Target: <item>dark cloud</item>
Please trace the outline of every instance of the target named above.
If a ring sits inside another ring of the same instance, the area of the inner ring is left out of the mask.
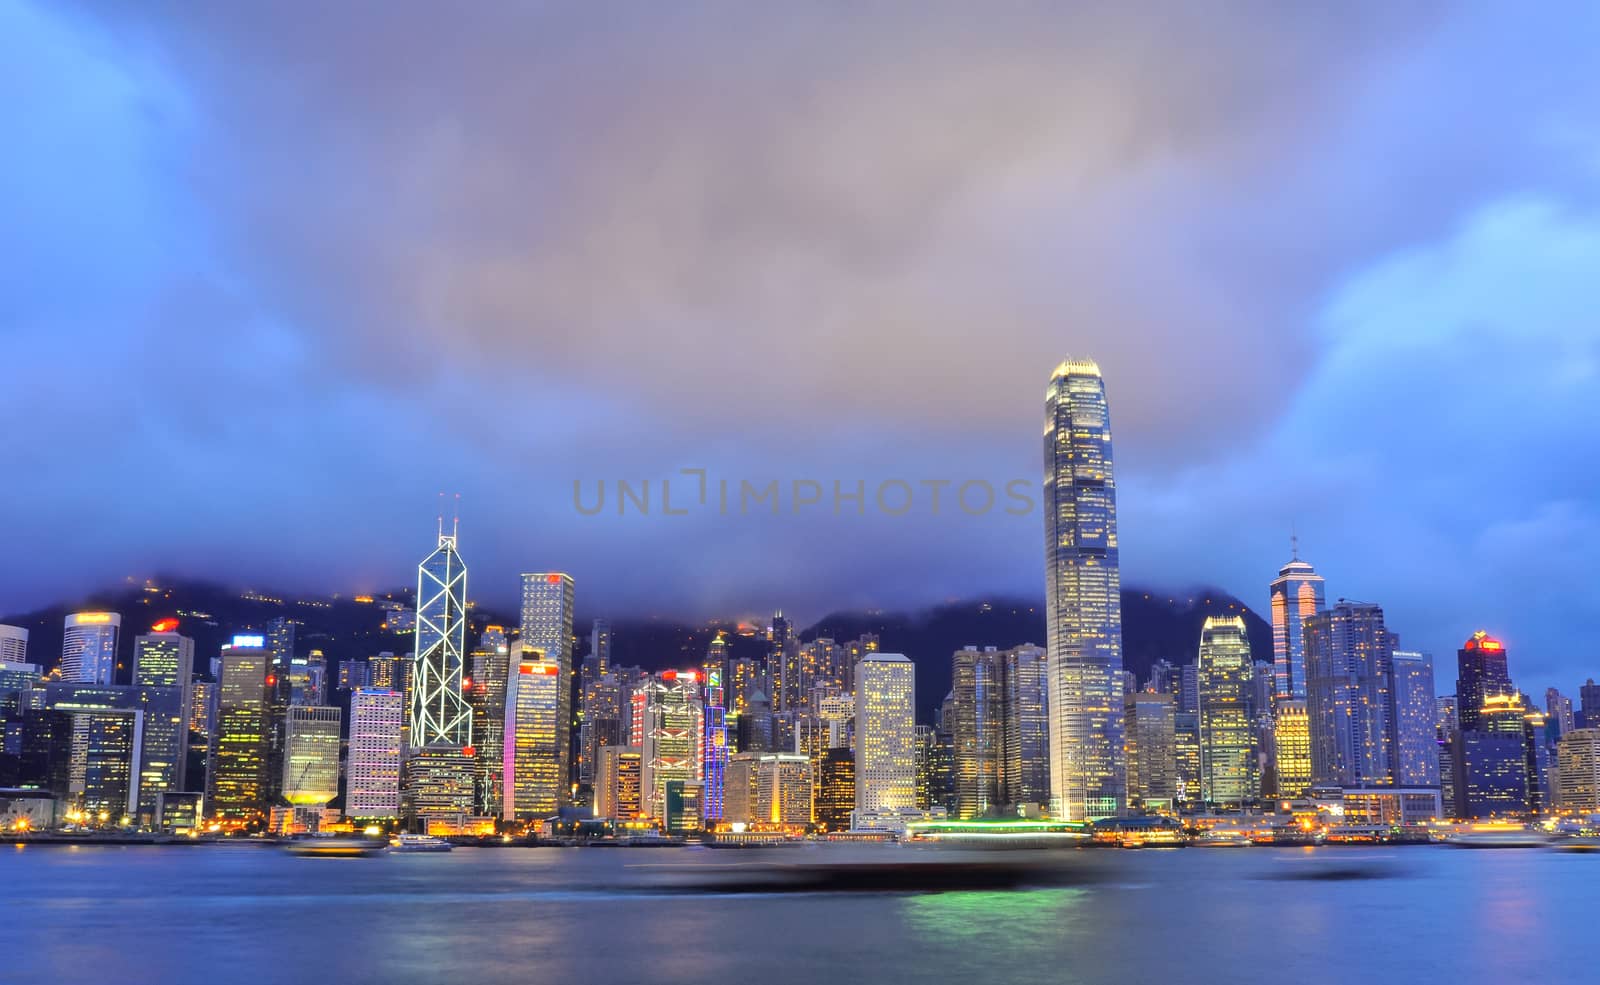
[[[1453,487],[1463,506],[1418,525],[1419,502],[1384,489],[1434,489],[1467,436],[1522,437],[1549,405],[1484,419],[1431,371],[1462,351],[1493,347],[1523,389],[1540,382],[1549,344],[1593,345],[1581,322],[1532,334],[1498,242],[1527,232],[1493,224],[1495,202],[1545,202],[1533,229],[1585,237],[1593,219],[1596,85],[1582,6],[1510,14],[1421,4],[1101,6],[638,4],[467,6],[337,3],[16,7],[12,36],[27,53],[0,94],[15,107],[40,90],[62,93],[7,168],[32,203],[20,231],[46,244],[13,301],[29,383],[0,395],[0,409],[30,408],[44,426],[11,439],[29,477],[15,506],[52,510],[28,545],[58,559],[19,596],[175,560],[229,575],[323,585],[405,577],[440,488],[463,490],[478,585],[507,585],[516,567],[570,567],[595,605],[718,608],[912,602],[990,588],[1037,589],[1039,518],[573,518],[571,480],[658,477],[695,465],[732,478],[1035,477],[1043,381],[1063,354],[1092,355],[1106,368],[1117,427],[1129,576],[1151,581],[1219,581],[1247,599],[1261,596],[1289,522],[1327,531],[1320,563],[1405,611],[1428,593],[1368,542],[1473,564],[1474,551],[1594,517],[1592,488],[1548,469],[1516,499]],[[1458,572],[1448,605],[1418,602],[1409,635],[1439,650],[1489,598],[1534,592]],[[1503,310],[1493,321],[1419,305],[1487,281]],[[81,460],[54,450],[109,435],[112,497]],[[71,393],[39,381],[84,350],[98,352]],[[1486,269],[1428,276],[1395,265],[1451,262],[1473,248]],[[1389,372],[1351,372],[1365,358],[1388,360]],[[1552,650],[1574,624],[1539,630]]]

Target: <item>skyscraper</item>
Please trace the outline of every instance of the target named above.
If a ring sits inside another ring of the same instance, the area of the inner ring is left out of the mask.
[[[1252,705],[1253,665],[1243,617],[1207,617],[1203,626],[1197,659],[1202,800],[1215,805],[1238,806],[1260,799],[1260,780]]]
[[[964,818],[978,817],[1018,805],[1048,803],[1048,725],[1045,651],[1036,645],[1026,644],[1006,651],[969,646],[953,654],[952,729],[957,816]]]
[[[68,615],[65,620],[60,675],[61,682],[106,685],[113,684],[115,676],[117,644],[121,622],[121,614],[106,612],[80,612]]]
[[[0,624],[0,663],[19,664],[27,663],[26,657],[29,632],[26,628],[3,624]]]
[[[567,731],[560,710],[571,702],[560,700],[566,682],[557,663],[546,659],[541,652],[524,647],[507,687],[503,751],[503,818],[509,821],[538,821],[555,814],[565,801],[566,765],[559,736]]]
[[[595,785],[595,813],[596,817],[620,820],[629,820],[639,817],[641,812],[641,752],[635,747],[618,745],[602,746],[598,752]]]
[[[135,637],[133,683],[140,684],[187,687],[193,677],[193,662],[194,640],[173,631],[154,631]]]
[[[1440,783],[1437,738],[1437,711],[1431,654],[1396,649],[1393,653],[1395,717],[1395,783],[1409,787],[1436,786]]]
[[[211,795],[205,800],[212,816],[241,824],[259,818],[267,808],[268,726],[268,673],[271,655],[262,636],[235,636],[232,645],[224,647],[221,654],[217,725],[212,743],[208,778]]]
[[[855,784],[857,825],[861,825],[864,815],[887,815],[916,809],[915,733],[914,710],[915,667],[903,654],[872,653],[854,667],[856,715]]]
[[[1564,733],[1558,743],[1559,802],[1562,809],[1577,812],[1600,812],[1600,728],[1583,728]]]
[[[284,796],[293,806],[321,808],[338,796],[339,788],[342,713],[339,708],[297,705],[289,708],[286,715],[284,770],[281,786]]]
[[[523,647],[539,651],[543,659],[557,666],[559,682],[557,689],[558,709],[557,752],[562,772],[558,795],[560,807],[569,802],[568,774],[571,764],[572,677],[574,668],[572,659],[574,583],[570,575],[557,572],[523,573],[520,640]]]
[[[1482,629],[1472,635],[1458,652],[1457,709],[1459,728],[1463,731],[1479,729],[1481,712],[1487,698],[1514,693],[1508,672],[1507,654],[1501,642],[1491,637]]]
[[[1127,779],[1129,800],[1148,810],[1165,810],[1175,807],[1178,791],[1175,702],[1171,694],[1146,691],[1127,696],[1125,700],[1125,737],[1127,749]]]
[[[1283,798],[1295,798],[1303,796],[1311,785],[1312,775],[1309,714],[1306,700],[1280,699],[1276,701],[1274,721],[1274,767],[1276,796]]]
[[[1291,560],[1280,569],[1278,577],[1270,583],[1270,607],[1273,633],[1274,671],[1274,692],[1276,697],[1303,701],[1307,696],[1304,621],[1325,608],[1324,582],[1311,565],[1298,557],[1298,544],[1296,538]]]
[[[352,693],[345,812],[349,817],[363,819],[395,819],[400,813],[401,728],[404,717],[403,698],[399,691],[381,687],[359,688]]]
[[[667,784],[674,783],[698,789],[703,782],[705,719],[697,670],[664,670],[642,684],[632,695],[633,733],[641,752],[641,816],[667,819]]]
[[[609,620],[598,617],[592,622],[590,656],[596,661],[596,675],[603,675],[610,672],[611,658],[612,632]]]
[[[467,606],[466,594],[467,570],[457,550],[457,532],[442,534],[442,520],[436,549],[418,566],[416,640],[412,664],[412,689],[405,741],[407,749],[402,775],[402,812],[409,825],[427,831],[433,818],[449,829],[472,812],[476,793],[471,709],[463,692]]]
[[[1103,378],[1094,362],[1069,360],[1056,368],[1047,390],[1044,440],[1048,667],[1050,716],[1051,795],[1057,814],[1075,821],[1118,814],[1124,805],[1122,654],[1119,563],[1111,428]]]
[[[510,672],[510,648],[502,626],[485,626],[478,647],[470,653],[470,686],[466,692],[473,717],[473,731],[475,750],[475,793],[479,813],[485,816],[500,816],[503,806],[503,780],[505,705]]]
[[[440,531],[437,547],[418,567],[417,619],[408,743],[412,748],[463,748],[471,745],[471,711],[461,691],[465,662],[466,592],[467,570],[457,551],[457,534],[445,535]]]
[[[1332,609],[1321,612],[1306,621],[1307,683],[1313,781],[1349,787],[1393,784],[1395,776],[1395,715],[1392,650],[1394,639],[1385,626],[1381,606],[1341,601]]]

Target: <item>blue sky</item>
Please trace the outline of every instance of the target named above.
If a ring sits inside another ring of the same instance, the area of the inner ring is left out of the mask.
[[[130,575],[177,570],[263,586],[342,591],[403,583],[429,546],[438,491],[459,492],[474,595],[507,602],[518,570],[563,568],[576,574],[586,610],[684,615],[913,605],[989,592],[1040,592],[1043,524],[1038,515],[865,515],[579,517],[572,482],[669,477],[685,466],[762,482],[1038,478],[1044,381],[1062,356],[1095,357],[1105,369],[1116,428],[1125,580],[1160,587],[1213,582],[1260,606],[1294,529],[1335,596],[1382,602],[1404,643],[1446,657],[1480,625],[1505,638],[1524,687],[1574,686],[1597,668],[1600,422],[1600,72],[1592,56],[1600,25],[1592,5],[1291,5],[1146,8],[881,4],[847,14],[824,5],[496,5],[449,12],[435,5],[0,3],[0,179],[6,191],[0,307],[5,366],[0,513],[11,519],[13,564],[0,573],[0,610],[24,608]]]

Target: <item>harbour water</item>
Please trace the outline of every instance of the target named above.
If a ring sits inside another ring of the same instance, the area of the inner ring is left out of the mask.
[[[0,983],[38,983],[433,983],[591,985],[610,983],[969,983],[1226,982],[1235,983],[1449,982],[1456,985],[1536,979],[1545,985],[1594,981],[1593,922],[1600,903],[1600,857],[1527,850],[1472,852],[1426,847],[1076,852],[1098,877],[1079,884],[988,891],[735,894],[685,891],[658,878],[661,864],[745,865],[745,854],[692,848],[640,850],[480,848],[348,860],[297,858],[268,847],[4,846],[0,853],[5,912],[0,919]],[[799,865],[831,849],[819,845],[786,857]]]

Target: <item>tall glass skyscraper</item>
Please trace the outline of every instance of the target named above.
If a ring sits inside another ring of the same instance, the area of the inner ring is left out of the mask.
[[[553,815],[565,803],[566,771],[559,737],[567,732],[567,723],[561,716],[561,709],[571,703],[561,701],[560,692],[568,686],[559,666],[536,650],[523,647],[507,686],[503,740],[503,819],[510,821],[537,821]]]
[[[1208,617],[1203,625],[1197,658],[1202,799],[1211,804],[1237,806],[1260,799],[1260,778],[1253,707],[1253,665],[1243,617],[1236,616],[1227,618]]]
[[[1457,707],[1460,731],[1469,731],[1479,729],[1482,710],[1488,698],[1515,693],[1509,677],[1507,654],[1501,642],[1481,630],[1474,633],[1458,652]]]
[[[418,566],[416,637],[408,741],[411,747],[452,747],[460,749],[471,745],[471,711],[461,691],[465,654],[466,599],[466,568],[457,550],[457,534],[444,535],[441,529],[436,550]]]
[[[1393,636],[1385,627],[1383,611],[1378,605],[1343,601],[1306,621],[1307,684],[1313,782],[1353,786],[1394,784],[1396,772]]]
[[[1400,786],[1438,786],[1440,782],[1436,725],[1436,713],[1432,656],[1426,653],[1396,650],[1392,654],[1394,674],[1396,750],[1395,779]]]
[[[1274,693],[1279,699],[1306,700],[1304,620],[1325,608],[1324,579],[1316,574],[1312,566],[1299,558],[1296,544],[1292,559],[1280,569],[1278,577],[1270,583],[1270,607],[1273,635],[1274,669]]]
[[[81,612],[68,615],[65,620],[62,654],[60,668],[60,680],[65,683],[108,685],[114,683],[117,644],[121,622],[121,614],[106,612]]]
[[[569,801],[568,772],[571,766],[572,675],[574,582],[569,574],[554,572],[523,573],[520,640],[523,651],[514,650],[514,656],[529,649],[539,651],[543,659],[558,667],[556,722],[560,723],[555,736],[556,746],[552,753],[556,758],[560,774],[559,805],[566,806]],[[512,699],[508,689],[508,709]]]
[[[915,725],[914,718],[915,666],[903,654],[871,653],[855,666],[855,763],[857,824],[864,827],[862,815],[886,815],[916,809]]]
[[[1123,759],[1123,679],[1119,566],[1111,428],[1104,384],[1098,366],[1090,361],[1066,361],[1056,368],[1046,393],[1043,501],[1046,527],[1048,675],[1052,807],[1058,816],[1078,820],[1117,815],[1125,804],[1125,769]]]
[[[348,817],[362,819],[388,819],[397,817],[400,812],[401,727],[403,719],[403,698],[400,692],[386,687],[359,688],[352,693],[345,812]]]

